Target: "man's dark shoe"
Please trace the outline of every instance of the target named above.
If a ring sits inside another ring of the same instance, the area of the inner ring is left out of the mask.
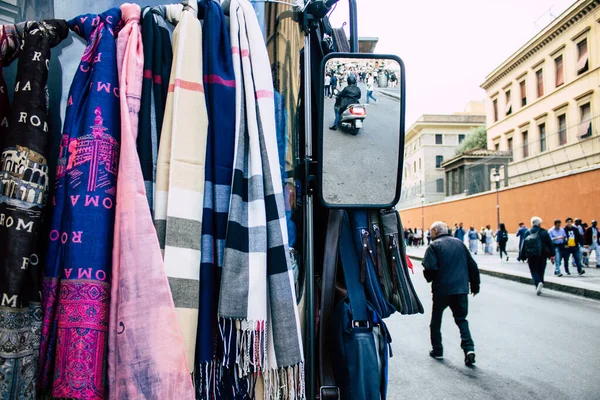
[[[443,360],[443,354],[441,352],[437,352],[433,350],[431,350],[429,354],[430,356],[431,357],[437,360]]]
[[[581,270],[581,272],[579,272],[579,274],[580,276],[584,274],[585,274],[585,270]]]
[[[337,126],[333,125],[334,126],[329,127],[330,130],[337,130]]]
[[[469,366],[473,366],[475,363],[475,355],[474,351],[469,351],[465,356],[465,365],[471,367]]]

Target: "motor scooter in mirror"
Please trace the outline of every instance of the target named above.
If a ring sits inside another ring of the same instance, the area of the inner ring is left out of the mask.
[[[340,119],[339,125],[342,130],[347,132],[353,135],[358,135],[362,127],[367,116],[367,112],[365,106],[361,104],[354,104],[348,106],[342,113]]]

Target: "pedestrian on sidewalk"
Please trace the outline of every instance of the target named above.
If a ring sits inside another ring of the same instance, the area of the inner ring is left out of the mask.
[[[567,226],[564,228],[566,235],[565,257],[566,261],[564,261],[568,264],[570,256],[573,256],[579,275],[583,275],[585,273],[581,260],[581,253],[580,248],[583,244],[583,238],[580,234],[579,229],[573,225],[573,218],[569,217],[565,221]]]
[[[496,234],[496,238],[499,248],[499,253],[501,261],[503,258],[503,253],[506,257],[506,261],[509,261],[509,257],[506,251],[507,241],[508,243],[509,236],[504,223],[500,223],[500,227],[497,232]]]
[[[325,76],[324,81],[324,96],[326,97],[330,97],[330,93],[331,77],[329,73],[328,72]]]
[[[476,230],[475,231],[473,226],[471,226],[469,232],[468,231],[469,246],[471,253],[477,255],[478,249],[478,243],[479,239],[477,231]]]
[[[582,265],[587,266],[589,265],[588,257],[587,256],[587,252],[584,251],[584,243],[585,231],[587,228],[587,224],[582,223],[582,221],[580,218],[576,218],[574,224],[574,225],[579,231],[582,241],[580,245],[579,246],[580,257],[582,264]],[[574,258],[572,264],[574,267],[575,265]]]
[[[541,227],[542,219],[538,217],[532,217],[531,222],[532,228],[525,233],[523,244],[520,255],[520,259],[527,260],[534,284],[538,296],[541,295],[544,283],[544,277],[547,260],[551,255],[553,246],[548,231]]]
[[[461,221],[458,226],[455,230],[453,235],[462,242],[464,243],[464,240],[466,233],[465,229],[463,228],[463,224]]]
[[[481,229],[479,233],[479,239],[482,244],[482,251],[485,255],[486,238],[485,229],[485,227],[481,227]]]
[[[443,359],[443,349],[441,331],[442,316],[445,309],[449,306],[452,311],[456,325],[459,327],[461,338],[461,346],[465,355],[465,365],[470,366],[475,363],[474,343],[471,336],[467,319],[468,309],[468,295],[470,291],[474,296],[480,292],[480,278],[478,266],[463,243],[448,234],[448,227],[442,220],[433,223],[430,229],[432,237],[432,243],[427,249],[423,258],[424,274],[427,281],[432,283],[433,302],[430,329],[432,348],[430,356],[439,360]]]
[[[554,220],[554,226],[548,232],[553,244],[555,270],[554,275],[559,277],[563,276],[560,270],[561,261],[565,259],[566,262],[565,254],[565,249],[566,235],[565,231],[561,226],[561,219]],[[566,274],[570,275],[568,263],[565,262],[564,268]]]
[[[600,260],[599,256],[600,244],[600,237],[599,232],[597,226],[597,221],[592,219],[591,226],[585,231],[585,241],[584,239],[585,246],[588,252],[588,257],[590,257],[593,251],[595,252],[596,268],[600,268]]]
[[[331,97],[336,94],[337,87],[338,85],[338,81],[336,76],[335,73],[332,73],[332,75],[330,79],[330,89],[329,98],[333,98]]]
[[[486,225],[485,236],[486,242],[485,250],[485,254],[492,255],[493,255],[493,247],[494,235],[491,229],[490,225]]]
[[[369,73],[367,77],[366,87],[367,91],[366,104],[370,104],[368,100],[373,99],[375,103],[378,103],[377,99],[373,96],[374,84],[374,78],[372,73]]]
[[[519,228],[516,234],[516,235],[519,239],[519,243],[518,250],[520,252],[523,242],[524,236],[528,229],[523,222],[520,222],[519,224]],[[521,260],[519,256],[517,260],[517,261],[521,261],[524,262],[524,260]]]

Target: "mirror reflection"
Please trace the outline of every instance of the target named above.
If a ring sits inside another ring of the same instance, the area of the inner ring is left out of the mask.
[[[331,205],[374,205],[391,203],[395,197],[399,164],[400,119],[401,115],[400,64],[394,60],[386,59],[332,58],[325,63],[323,100],[322,167],[322,195],[325,202]]]

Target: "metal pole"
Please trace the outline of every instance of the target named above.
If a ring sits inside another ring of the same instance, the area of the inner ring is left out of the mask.
[[[499,195],[499,182],[496,182],[496,199],[497,217],[497,229],[501,228],[500,227],[500,214]]]
[[[359,51],[358,40],[358,34],[357,11],[357,7],[356,0],[349,0],[350,24],[350,48],[352,53],[356,53]]]
[[[311,191],[309,179],[310,164],[312,160],[312,139],[311,66],[311,58],[310,31],[306,33],[304,43],[304,87],[305,133],[305,180],[304,184],[305,190],[304,196],[305,234],[305,261],[307,269],[306,290],[307,297],[306,304],[306,334],[307,340],[306,361],[307,399],[315,399],[315,314],[314,253],[314,232],[313,209],[313,195]]]

